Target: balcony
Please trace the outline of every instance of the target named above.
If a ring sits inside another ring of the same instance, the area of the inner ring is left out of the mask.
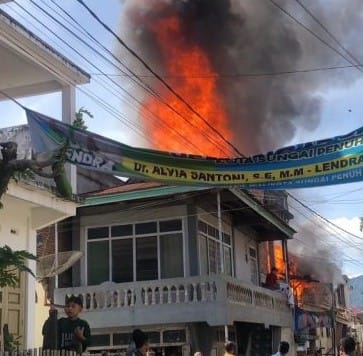
[[[95,328],[117,327],[135,325],[145,325],[175,323],[206,322],[210,325],[231,325],[235,321],[241,321],[286,327],[291,327],[292,319],[292,313],[287,304],[286,298],[279,293],[233,279],[229,277],[220,275],[211,276],[182,278],[117,284],[110,282],[103,283],[102,285],[59,289],[55,290],[55,304],[63,304],[67,295],[82,295],[84,302],[83,317]]]

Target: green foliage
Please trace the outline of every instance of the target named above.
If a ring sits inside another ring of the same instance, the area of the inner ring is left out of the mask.
[[[72,125],[74,127],[86,130],[87,129],[87,125],[85,124],[84,115],[86,115],[90,118],[93,118],[93,116],[90,111],[89,111],[83,107],[81,107],[75,114],[76,117]]]
[[[5,334],[4,337],[4,350],[7,352],[14,352],[18,351],[21,344],[20,343],[20,336],[16,337],[12,334]]]
[[[21,181],[22,180],[34,179],[34,173],[30,170],[32,169],[27,168],[23,171],[19,170],[14,172],[13,176],[12,178],[17,182]]]
[[[36,256],[24,250],[14,251],[7,245],[0,247],[0,288],[8,286],[14,287],[18,284],[19,280],[16,273],[18,270],[27,272],[34,276],[33,272],[29,268],[26,264],[28,259],[32,260],[36,260]]]

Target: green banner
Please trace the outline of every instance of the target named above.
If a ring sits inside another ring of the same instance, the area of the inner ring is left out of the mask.
[[[238,186],[245,189],[288,189],[330,185],[361,181],[363,176],[363,127],[345,135],[317,141],[286,147],[273,151],[248,157],[226,158],[217,158],[175,153],[132,147],[84,130],[78,129],[59,121],[27,109],[27,116],[30,129],[33,149],[37,157],[48,156],[68,144],[67,159],[70,163],[124,177],[134,177],[173,184],[189,185],[226,186]]]

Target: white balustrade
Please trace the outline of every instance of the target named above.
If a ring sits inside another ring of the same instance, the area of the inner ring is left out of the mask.
[[[139,306],[150,307],[158,305],[183,304],[191,303],[195,304],[217,302],[231,303],[271,310],[278,312],[288,312],[288,308],[286,299],[278,293],[256,286],[239,281],[233,278],[220,275],[214,275],[212,276],[181,278],[142,282],[127,283],[121,284],[112,283],[108,288],[107,285],[80,287],[56,290],[56,303],[64,303],[65,297],[72,295],[82,295],[84,302],[84,311],[105,310],[127,308],[131,308]]]

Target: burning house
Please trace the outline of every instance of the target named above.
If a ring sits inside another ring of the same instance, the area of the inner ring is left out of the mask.
[[[294,231],[287,223],[275,215],[252,195],[237,189],[219,189],[170,186],[150,182],[146,183],[131,183],[90,194],[86,197],[85,205],[78,209],[77,217],[58,226],[57,244],[63,250],[69,249],[80,250],[85,254],[79,264],[59,276],[54,296],[55,304],[63,304],[67,294],[82,294],[84,301],[83,317],[92,325],[93,337],[91,349],[93,353],[102,350],[125,352],[129,344],[132,330],[137,327],[147,332],[155,355],[189,355],[198,350],[206,354],[222,355],[224,342],[228,339],[237,342],[240,353],[251,355],[271,354],[282,338],[293,343],[292,311],[287,302],[286,296],[278,290],[271,290],[261,287],[265,276],[259,268],[267,262],[260,253],[264,245],[291,238]]]

